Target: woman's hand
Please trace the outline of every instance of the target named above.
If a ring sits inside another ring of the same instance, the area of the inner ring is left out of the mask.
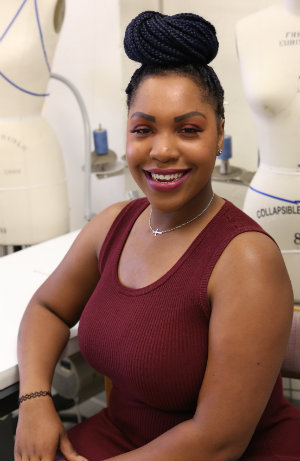
[[[15,447],[14,451],[15,461],[49,461],[54,461],[58,448],[63,455],[65,460],[70,461],[87,461],[85,457],[80,456],[74,449],[67,436],[67,434],[51,400],[47,398],[38,399],[22,402],[19,411],[19,416],[16,434]]]

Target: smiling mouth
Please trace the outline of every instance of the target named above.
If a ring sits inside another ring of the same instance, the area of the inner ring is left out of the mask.
[[[187,172],[188,171],[178,172],[180,173],[162,174],[157,174],[152,172],[146,171],[146,174],[153,180],[160,183],[170,183],[175,181],[179,179],[184,176]]]

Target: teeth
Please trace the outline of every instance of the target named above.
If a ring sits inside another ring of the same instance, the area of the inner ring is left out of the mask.
[[[151,177],[156,181],[162,182],[166,182],[173,181],[178,179],[184,175],[183,171],[182,173],[171,174],[167,174],[167,175],[151,173]]]

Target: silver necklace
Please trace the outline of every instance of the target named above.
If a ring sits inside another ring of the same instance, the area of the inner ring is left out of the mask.
[[[152,208],[151,208],[149,216],[149,222],[148,220],[150,230],[151,230],[155,237],[158,235],[160,235],[173,231],[182,227],[192,222],[197,219],[202,215],[203,215],[205,211],[209,208],[212,202],[214,197],[214,192],[209,202],[205,208],[197,215],[193,218],[181,224],[169,229],[159,231],[158,227],[155,231],[152,227],[151,224]]]

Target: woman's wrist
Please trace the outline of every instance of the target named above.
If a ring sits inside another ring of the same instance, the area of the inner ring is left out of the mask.
[[[18,401],[19,407],[21,403],[27,400],[28,400],[41,397],[46,397],[48,396],[52,398],[51,392],[46,390],[38,390],[40,391],[36,391],[27,393],[20,394]]]

